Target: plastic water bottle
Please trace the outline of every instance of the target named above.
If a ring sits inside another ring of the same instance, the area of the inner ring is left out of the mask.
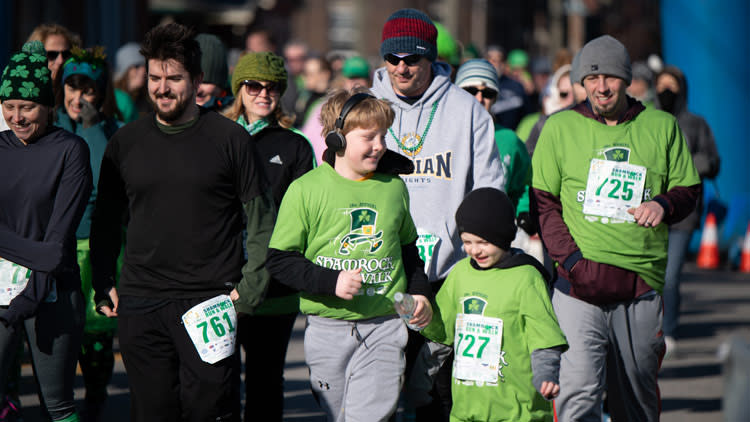
[[[413,314],[416,308],[416,303],[412,295],[407,293],[397,292],[394,296],[394,307],[396,311],[406,324],[407,327],[415,331],[420,331],[423,329],[415,324],[410,324],[409,321],[413,318]]]

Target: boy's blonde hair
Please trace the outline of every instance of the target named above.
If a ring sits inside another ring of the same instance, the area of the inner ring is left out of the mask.
[[[358,128],[377,128],[382,130],[386,130],[392,125],[395,115],[388,101],[383,99],[377,99],[373,97],[362,100],[346,115],[343,127],[339,132],[344,136],[353,129]],[[324,138],[330,132],[336,130],[335,125],[337,119],[344,105],[349,98],[355,94],[368,92],[367,88],[356,88],[350,91],[339,89],[331,91],[321,109],[320,116],[320,121],[323,128],[321,134]]]

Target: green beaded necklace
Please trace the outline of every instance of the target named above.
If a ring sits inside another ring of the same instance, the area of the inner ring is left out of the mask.
[[[428,122],[422,135],[406,136],[405,135],[403,141],[397,137],[392,128],[388,129],[401,150],[408,156],[413,157],[417,155],[421,150],[429,130],[438,106],[439,100],[438,100],[433,103],[429,117]]]

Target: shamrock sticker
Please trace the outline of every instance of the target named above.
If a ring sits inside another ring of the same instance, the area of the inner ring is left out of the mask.
[[[38,96],[39,94],[39,88],[35,86],[34,82],[27,81],[22,83],[22,87],[19,90],[23,97],[26,98],[33,96]]]
[[[42,83],[47,83],[49,79],[48,74],[49,74],[49,70],[46,66],[41,68],[37,68],[34,73],[34,77],[42,81]]]
[[[27,70],[25,65],[17,65],[12,71],[11,69],[10,76],[13,77],[19,77],[24,78],[28,77],[29,73],[29,71]]]
[[[12,93],[13,89],[9,80],[4,80],[1,86],[0,87],[0,96],[3,97],[9,96]]]

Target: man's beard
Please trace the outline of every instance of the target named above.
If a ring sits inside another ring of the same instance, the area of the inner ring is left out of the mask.
[[[162,111],[158,106],[157,102],[149,95],[148,99],[160,120],[169,123],[178,120],[184,113],[187,108],[190,104],[190,100],[189,98],[185,100],[176,102],[175,108],[169,111]],[[169,93],[171,94],[157,94],[155,99],[165,98],[176,99],[176,95]]]

